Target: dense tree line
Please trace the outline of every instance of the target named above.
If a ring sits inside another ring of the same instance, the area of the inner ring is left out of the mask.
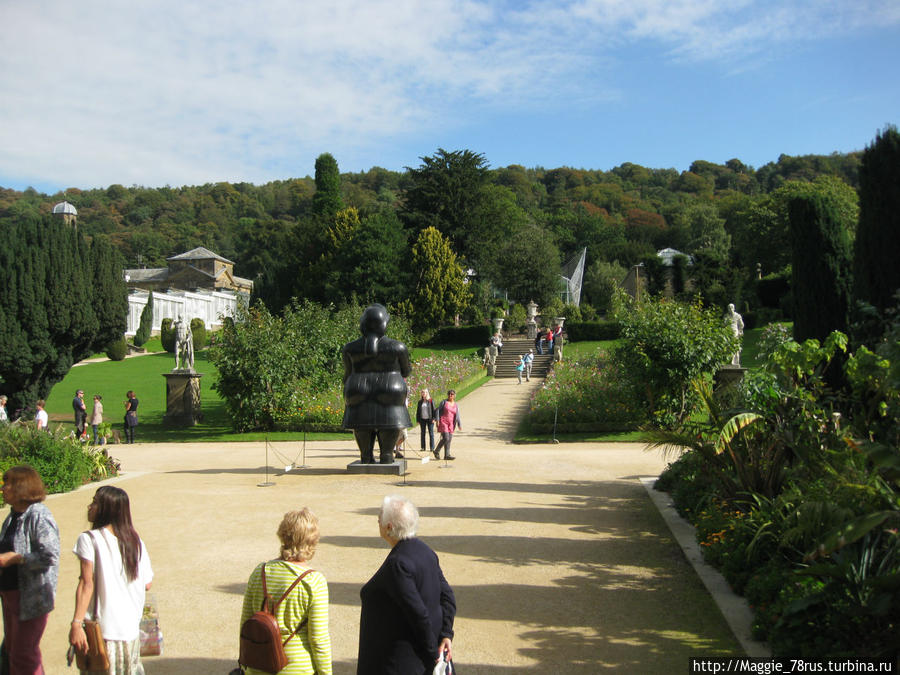
[[[433,236],[420,239],[432,227],[448,242],[457,267],[474,272],[466,309],[456,296],[443,308],[428,307],[417,320],[421,323],[447,322],[463,307],[465,318],[477,320],[490,314],[491,288],[506,290],[511,301],[547,303],[558,292],[555,276],[560,264],[587,247],[585,301],[602,313],[609,299],[609,280],[637,263],[653,261],[656,251],[669,246],[693,257],[687,276],[696,281],[684,292],[701,293],[709,304],[735,303],[746,312],[764,304],[756,293],[758,278],[782,277],[789,286],[791,256],[788,203],[798,184],[815,185],[827,180],[844,187],[854,200],[859,182],[861,153],[795,157],[785,156],[756,170],[734,158],[722,164],[697,160],[684,172],[625,163],[608,171],[567,168],[490,167],[487,158],[477,152],[439,150],[401,173],[377,167],[361,173],[340,173],[337,160],[327,152],[316,160],[316,176],[271,182],[264,185],[220,183],[189,187],[77,189],[51,195],[0,189],[0,223],[38,220],[64,197],[78,208],[79,230],[90,240],[103,234],[119,251],[129,266],[165,266],[165,258],[202,245],[236,262],[236,273],[255,280],[258,294],[274,312],[296,297],[333,302],[376,300],[396,305],[413,299],[424,273],[412,263],[437,255],[422,249],[426,244],[441,245]],[[780,293],[770,311],[790,313],[792,305]]]
[[[121,257],[105,236],[95,236],[89,243],[79,232],[55,218],[44,216],[2,223],[3,238],[0,247],[0,348],[0,392],[9,395],[9,411],[13,414],[48,395],[52,386],[63,378],[74,363],[104,348],[124,333],[127,308],[127,293],[123,278]]]

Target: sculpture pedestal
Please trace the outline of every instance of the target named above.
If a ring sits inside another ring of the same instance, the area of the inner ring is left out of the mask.
[[[166,379],[166,412],[163,419],[164,425],[182,427],[195,425],[202,420],[200,381],[202,374],[190,371],[175,371],[162,374]]]
[[[728,407],[735,405],[738,401],[740,390],[740,386],[747,368],[728,364],[719,368],[714,377],[714,395],[719,404]]]
[[[406,474],[406,460],[395,458],[393,462],[388,464],[383,464],[378,462],[372,463],[362,463],[358,460],[347,465],[347,473],[364,474],[401,475]]]
[[[535,320],[532,318],[528,320],[527,325],[527,337],[532,341],[536,339],[537,333],[537,326]]]

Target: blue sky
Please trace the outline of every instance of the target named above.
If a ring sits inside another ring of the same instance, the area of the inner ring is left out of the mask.
[[[262,183],[313,174],[315,157],[332,152],[342,171],[364,171],[376,165],[399,171],[439,148],[482,152],[491,166],[570,167],[608,170],[625,162],[685,171],[696,158],[721,163],[735,157],[756,168],[785,154],[825,154],[863,149],[886,124],[900,122],[900,0],[600,0],[491,2],[480,0],[360,0],[188,3],[183,0],[0,2],[0,186],[22,190],[30,185],[47,194],[69,187],[194,185],[218,181]]]

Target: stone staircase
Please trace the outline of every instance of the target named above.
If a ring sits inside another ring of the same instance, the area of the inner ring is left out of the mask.
[[[533,340],[519,336],[511,336],[503,339],[502,354],[497,356],[495,378],[517,378],[517,372],[515,368],[518,361],[518,357],[527,353],[528,349],[534,348]],[[546,376],[552,359],[552,354],[539,355],[535,352],[532,370],[532,377],[542,378]]]

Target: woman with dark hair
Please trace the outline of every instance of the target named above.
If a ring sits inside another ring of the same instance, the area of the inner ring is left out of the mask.
[[[82,622],[87,618],[98,621],[106,645],[110,663],[109,675],[142,675],[144,671],[140,661],[139,627],[145,600],[145,592],[150,586],[153,574],[148,553],[132,523],[129,498],[123,489],[111,486],[103,486],[98,489],[88,509],[88,519],[93,527],[79,536],[74,551],[80,560],[81,571],[76,591],[75,610],[69,636],[70,643],[81,653],[86,653],[88,646]]]
[[[457,428],[462,430],[458,405],[455,399],[456,394],[455,390],[451,389],[447,393],[447,398],[442,401],[438,407],[437,412],[437,416],[438,422],[437,427],[438,431],[441,435],[441,439],[438,444],[433,450],[435,459],[440,459],[440,449],[444,448],[444,460],[453,460],[456,458],[450,454],[450,447],[454,433]]]
[[[139,402],[132,390],[129,390],[126,395],[125,408],[124,428],[126,439],[126,443],[134,444],[134,429],[138,424],[138,420],[137,411]]]
[[[416,415],[416,421],[421,430],[421,452],[425,453],[426,449],[425,441],[427,429],[430,442],[430,451],[433,452],[435,448],[434,426],[436,417],[436,408],[428,389],[423,389],[421,393],[421,398],[417,404]]]
[[[16,466],[8,469],[3,475],[2,496],[11,509],[0,530],[0,592],[4,625],[5,643],[10,673],[43,673],[40,641],[47,624],[49,612],[53,609],[59,565],[59,534],[57,525],[48,508],[42,503],[46,497],[46,490],[40,477],[32,467]]]

